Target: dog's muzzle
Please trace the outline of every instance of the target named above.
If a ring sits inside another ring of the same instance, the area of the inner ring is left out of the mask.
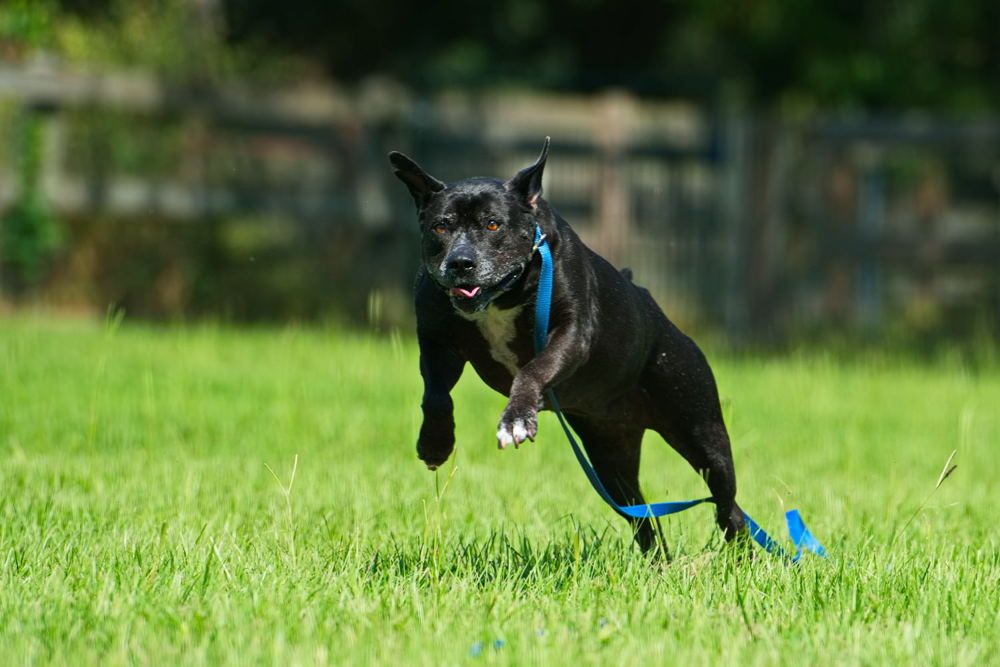
[[[526,264],[522,264],[506,274],[496,283],[490,286],[478,285],[455,285],[451,287],[441,287],[447,291],[454,308],[467,313],[474,313],[483,310],[496,298],[501,294],[511,289],[523,275],[526,268]]]

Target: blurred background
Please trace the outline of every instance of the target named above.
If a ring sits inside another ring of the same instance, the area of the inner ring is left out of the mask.
[[[554,139],[545,180],[545,195],[595,249],[620,266],[629,266],[679,324],[735,345],[785,346],[819,338],[926,344],[994,341],[1000,332],[1000,8],[995,0],[842,3],[819,0],[704,1],[506,0],[420,3],[373,0],[330,2],[248,0],[4,0],[0,5],[0,311],[27,307],[93,314],[115,308],[149,320],[318,321],[388,331],[411,324],[409,290],[418,262],[417,230],[410,198],[387,168],[386,152],[402,149],[444,181],[472,175],[507,176],[534,159],[546,134]]]

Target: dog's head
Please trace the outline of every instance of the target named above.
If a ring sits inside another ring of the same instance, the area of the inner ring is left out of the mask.
[[[395,174],[407,186],[415,202],[422,235],[422,258],[427,271],[433,280],[447,291],[455,308],[469,314],[481,311],[518,281],[531,259],[543,173],[549,146],[548,136],[537,161],[507,181],[485,178],[471,178],[447,184],[431,176],[413,161],[397,151],[388,154]]]

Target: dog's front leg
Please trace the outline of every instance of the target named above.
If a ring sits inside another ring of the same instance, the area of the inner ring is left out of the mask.
[[[567,324],[554,330],[545,349],[519,370],[513,381],[508,402],[499,422],[497,433],[498,448],[502,449],[511,444],[517,446],[529,439],[533,441],[537,433],[537,412],[542,408],[543,394],[546,388],[571,375],[585,359],[589,348],[587,336],[582,335],[581,328],[574,324]]]
[[[453,403],[450,394],[461,375],[465,362],[456,351],[445,344],[440,337],[434,337],[418,332],[418,343],[420,351],[420,367],[424,385],[422,403],[423,419],[417,442],[417,454],[430,470],[435,470],[447,460],[453,450],[455,442],[454,430]]]

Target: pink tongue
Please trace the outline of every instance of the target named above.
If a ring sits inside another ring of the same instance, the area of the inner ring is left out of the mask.
[[[475,288],[469,289],[458,287],[453,288],[452,291],[453,294],[467,298],[473,298],[480,290],[480,286],[475,286]]]

